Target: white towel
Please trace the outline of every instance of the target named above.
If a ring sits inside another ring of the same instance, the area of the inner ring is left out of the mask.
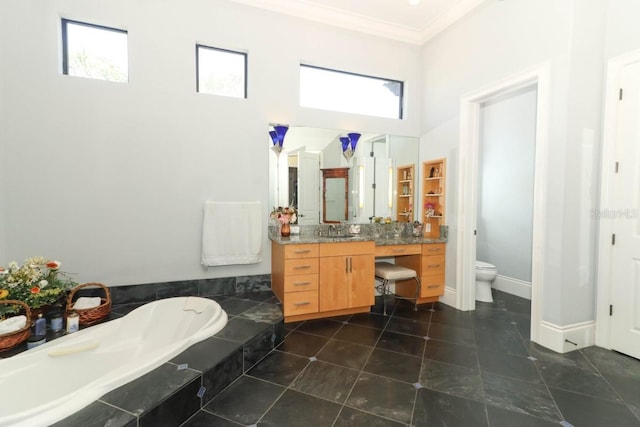
[[[11,317],[0,322],[0,335],[1,335],[17,331],[23,328],[26,324],[26,316],[22,315]]]
[[[203,266],[215,266],[241,264],[254,264],[262,261],[262,232],[264,219],[260,202],[216,202],[206,201],[204,208],[202,239],[202,251],[201,262]]]
[[[86,309],[93,308],[97,307],[101,305],[101,298],[99,297],[79,297],[75,302],[73,306],[73,309]]]

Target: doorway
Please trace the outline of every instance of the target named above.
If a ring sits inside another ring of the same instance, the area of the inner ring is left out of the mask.
[[[544,171],[546,167],[548,136],[549,85],[550,75],[548,64],[544,64],[533,69],[505,79],[461,98],[460,122],[459,183],[457,227],[456,308],[463,310],[475,310],[475,275],[478,192],[478,162],[480,138],[480,109],[483,104],[493,99],[513,93],[528,87],[537,86],[537,93],[535,136],[535,156],[534,173],[532,241],[531,258],[532,265],[531,276],[531,340],[538,343],[541,318],[541,300],[543,285],[544,260],[543,256],[544,242],[544,190],[546,183]]]

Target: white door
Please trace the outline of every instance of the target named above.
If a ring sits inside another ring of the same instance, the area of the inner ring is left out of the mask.
[[[612,244],[611,306],[611,348],[640,359],[640,61],[623,67],[621,71],[622,98],[619,102],[618,118],[616,132],[616,159],[618,163],[618,171],[614,176],[613,205],[608,212],[603,209],[602,215],[611,219],[615,240]]]
[[[299,154],[298,173],[298,224],[305,225],[309,225],[318,224],[320,219],[319,214],[320,199],[319,178],[320,173],[319,166],[319,153],[302,152]]]

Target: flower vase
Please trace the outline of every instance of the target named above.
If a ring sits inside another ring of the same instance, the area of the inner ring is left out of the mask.
[[[284,237],[286,237],[290,236],[290,232],[291,232],[289,223],[282,223],[280,229],[280,235]]]

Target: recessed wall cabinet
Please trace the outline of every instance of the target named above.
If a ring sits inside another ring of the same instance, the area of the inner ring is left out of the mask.
[[[424,238],[438,238],[440,235],[440,225],[445,225],[445,199],[446,191],[445,187],[446,179],[446,159],[436,159],[438,160],[428,161],[423,163],[423,183],[422,212],[421,221],[423,225]]]
[[[413,164],[411,165],[399,166],[397,169],[397,175],[396,212],[396,221],[401,222],[413,222],[414,196],[414,186],[415,168]]]

